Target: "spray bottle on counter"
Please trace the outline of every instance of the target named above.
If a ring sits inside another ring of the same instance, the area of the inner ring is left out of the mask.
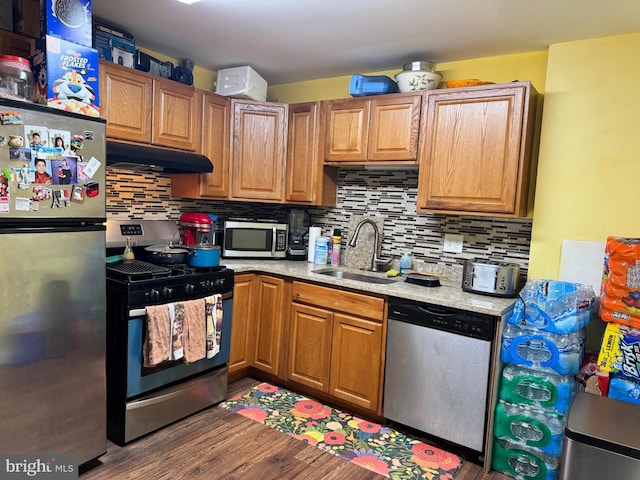
[[[330,262],[332,266],[339,266],[340,264],[341,237],[341,229],[334,229],[333,234],[331,238],[332,241],[331,260]]]

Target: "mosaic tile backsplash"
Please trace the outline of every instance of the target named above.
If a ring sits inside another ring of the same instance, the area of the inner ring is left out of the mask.
[[[336,207],[307,207],[313,225],[322,227],[324,235],[330,235],[335,227],[342,230],[343,239],[349,238],[348,226],[350,217],[354,214],[385,217],[382,235],[381,255],[399,257],[406,248],[416,261],[447,266],[461,266],[467,258],[517,263],[526,275],[528,266],[531,232],[531,219],[504,219],[450,215],[417,214],[415,206],[417,194],[418,172],[414,170],[393,171],[352,169],[340,171]],[[232,217],[271,218],[282,221],[287,220],[288,206],[269,204],[178,199],[170,197],[170,175],[149,172],[140,172],[107,168],[107,217],[113,219],[178,219],[181,213],[197,211],[216,214],[222,220]],[[443,236],[448,233],[463,234],[463,253],[442,252]]]

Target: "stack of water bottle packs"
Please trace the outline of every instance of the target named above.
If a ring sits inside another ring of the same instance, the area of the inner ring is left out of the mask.
[[[595,302],[593,287],[576,283],[547,280],[530,280],[525,285],[504,328],[501,349],[501,360],[504,364],[498,401],[495,413],[494,431],[493,468],[520,480],[557,480],[564,439],[565,417],[575,393],[575,375],[579,372],[584,355],[585,327],[591,319]]]

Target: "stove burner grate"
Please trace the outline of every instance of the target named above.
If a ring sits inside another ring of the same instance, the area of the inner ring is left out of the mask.
[[[122,263],[107,267],[107,270],[117,275],[130,277],[145,276],[158,277],[167,276],[172,272],[169,268],[145,262],[135,260],[131,263]]]

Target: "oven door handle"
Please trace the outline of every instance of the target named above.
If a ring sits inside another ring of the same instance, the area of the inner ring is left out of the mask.
[[[129,310],[129,318],[131,318],[142,317],[146,315],[146,311],[145,308],[140,308],[138,309],[133,309]],[[233,292],[231,291],[223,294],[222,295],[222,299],[223,301],[231,299],[233,296]]]

